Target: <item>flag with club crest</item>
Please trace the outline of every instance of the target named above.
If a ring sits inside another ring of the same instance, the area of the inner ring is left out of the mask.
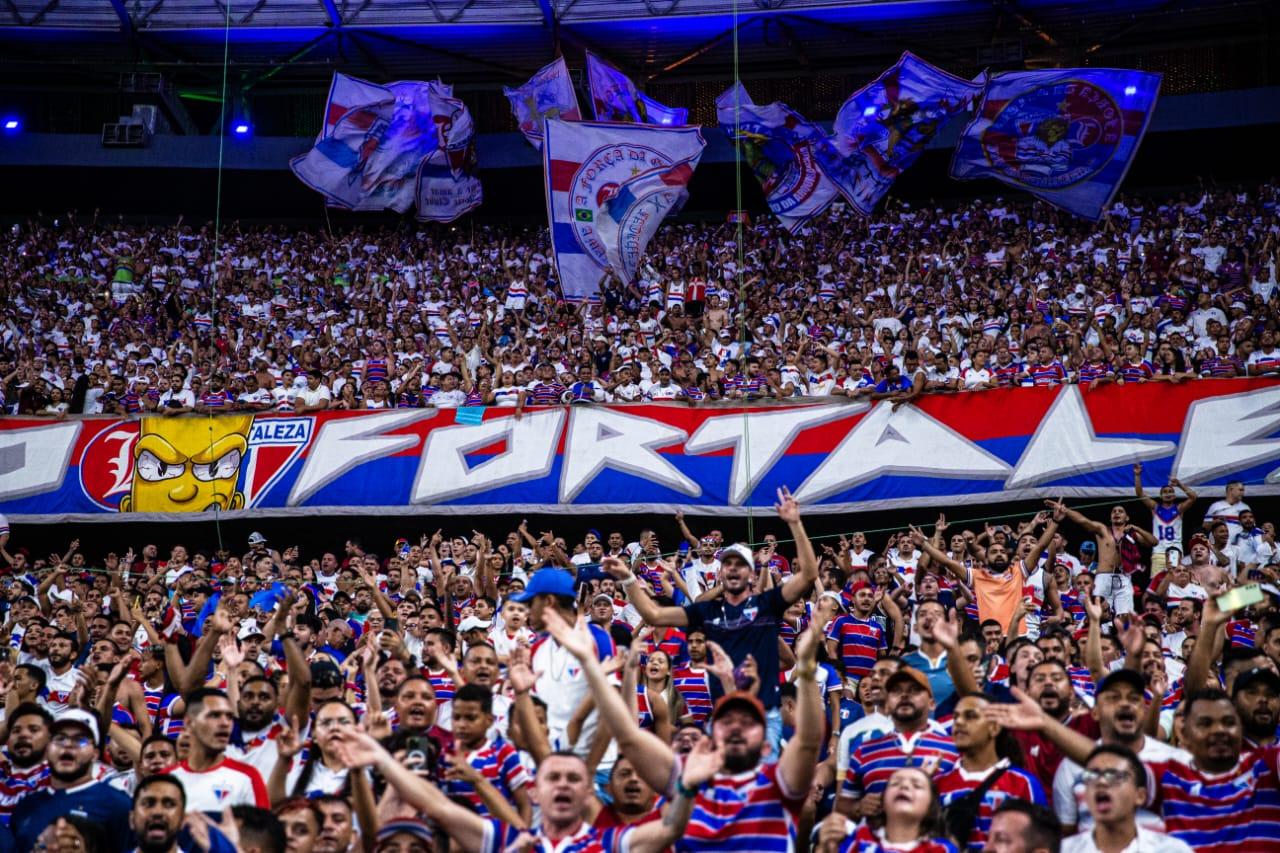
[[[601,278],[609,268],[624,282],[633,282],[642,254],[663,219],[682,205],[687,196],[687,186],[706,143],[697,127],[667,129],[642,125],[546,120],[543,150],[544,171],[553,249],[562,293],[570,301],[584,301],[597,294]]]
[[[567,120],[580,120],[581,116],[575,91],[564,58],[558,58],[535,73],[528,82],[517,88],[504,87],[504,93],[511,103],[512,110],[526,139],[536,148],[542,149],[542,123],[544,118],[561,118]]]
[[[835,142],[841,153],[847,156],[852,172],[852,182],[847,193],[852,207],[867,216],[889,190],[894,180],[917,159],[926,146],[948,122],[969,108],[981,94],[986,79],[970,82],[935,67],[909,52],[905,52],[898,62],[874,81],[851,95],[842,106],[834,123]]]
[[[619,69],[588,51],[586,55],[586,67],[594,117],[599,121],[629,122],[670,126],[682,126],[687,124],[688,109],[668,107],[641,93],[630,78]]]
[[[418,220],[450,222],[478,207],[482,202],[482,187],[477,172],[474,123],[467,107],[461,100],[434,90],[429,93],[429,106],[438,139],[438,146],[421,161],[417,177],[416,203]]]
[[[823,211],[843,193],[840,183],[849,170],[825,131],[780,102],[764,105],[755,105],[740,83],[736,82],[716,100],[717,117],[722,129],[738,146],[744,159],[760,183],[770,210],[787,230],[792,232]]]
[[[1131,164],[1154,111],[1161,80],[1160,74],[1130,70],[1081,68],[1002,73],[992,78],[973,119],[966,127],[954,151],[951,174],[956,179],[990,178],[1029,192],[1051,204],[1082,217],[1097,220],[1107,208]]]

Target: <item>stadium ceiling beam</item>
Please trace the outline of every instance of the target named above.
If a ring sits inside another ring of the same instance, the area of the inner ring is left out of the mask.
[[[1092,54],[1106,46],[1127,36],[1147,23],[1157,15],[1165,13],[1174,7],[1183,5],[1182,0],[1170,0],[1160,6],[1143,13],[1135,13],[1131,15],[1129,22],[1111,34],[1100,38],[1100,40],[1085,49],[1085,54]]]
[[[338,29],[343,26],[343,22],[342,17],[334,1],[335,0],[319,0],[324,9],[328,20],[328,25],[333,28]]]
[[[110,4],[117,15],[121,23],[120,30],[131,33],[134,29],[132,19],[124,3],[124,0],[109,0]]]
[[[519,68],[469,55],[395,35],[376,29],[359,29],[360,32],[368,36],[425,53],[437,55],[499,71],[514,78],[525,78],[529,72]]]
[[[275,65],[267,71],[259,75],[252,80],[246,81],[242,87],[242,92],[247,92],[254,87],[276,75],[281,71],[301,60],[321,43],[337,33],[337,30],[328,29],[311,39],[283,61]]]
[[[26,22],[22,17],[20,12],[12,0],[4,0],[6,8],[7,8],[15,23],[25,26]]]
[[[647,77],[647,81],[652,81],[660,76],[676,69],[704,55],[750,24],[763,19],[749,18],[741,21],[736,25],[698,46],[688,53],[678,58]]]
[[[165,0],[156,0],[150,7],[136,22],[136,27],[141,28],[145,28],[154,14],[163,6]]]
[[[542,14],[544,26],[550,31],[552,42],[552,52],[554,56],[562,55],[560,40],[560,20],[554,5],[554,0],[533,0]]]
[[[256,4],[248,13],[244,15],[238,23],[240,25],[244,25],[250,22],[255,15],[266,5],[267,0],[259,0]],[[155,5],[159,6],[160,2]]]
[[[28,23],[29,27],[39,25],[48,14],[56,9],[59,4],[60,0],[50,0]]]
[[[776,22],[785,42],[803,69],[807,70],[811,69],[811,63],[802,43],[787,23],[781,18]]]

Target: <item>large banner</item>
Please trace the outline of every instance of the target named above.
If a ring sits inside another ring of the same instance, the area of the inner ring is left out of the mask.
[[[185,520],[229,512],[261,516],[394,513],[667,512],[739,514],[771,507],[777,486],[788,485],[810,513],[978,503],[1046,496],[1131,497],[1134,461],[1144,463],[1144,482],[1152,493],[1172,475],[1210,494],[1234,478],[1247,482],[1250,494],[1280,494],[1280,381],[1241,379],[1124,386],[1011,389],[929,397],[894,411],[889,404],[830,403],[727,408],[661,404],[530,409],[517,420],[512,409],[464,410],[402,410],[376,413],[336,412],[304,416],[264,415],[51,421],[26,418],[0,419],[0,512],[15,521],[109,520],[123,512],[145,519]]]

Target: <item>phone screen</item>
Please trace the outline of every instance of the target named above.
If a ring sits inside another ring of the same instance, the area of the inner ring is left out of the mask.
[[[1223,612],[1231,612],[1260,603],[1265,599],[1265,595],[1258,583],[1252,583],[1236,587],[1217,597],[1215,601],[1219,609]]]

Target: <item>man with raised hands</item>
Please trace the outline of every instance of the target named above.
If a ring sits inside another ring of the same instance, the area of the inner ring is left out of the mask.
[[[724,753],[709,741],[703,741],[686,760],[677,784],[678,792],[668,803],[662,820],[598,831],[584,820],[583,810],[593,790],[593,777],[584,759],[570,752],[553,752],[540,761],[534,781],[534,796],[541,809],[539,820],[527,830],[496,818],[484,817],[450,799],[436,785],[403,766],[373,738],[352,728],[335,735],[335,747],[348,767],[375,767],[398,793],[401,799],[436,823],[462,851],[482,853],[500,853],[533,849],[563,853],[657,853],[670,847],[684,834],[694,807],[693,797],[680,792],[698,790],[719,772],[724,762]]]
[[[812,626],[797,641],[794,681],[797,685],[796,729],[776,763],[763,763],[771,747],[766,737],[766,715],[763,705],[752,692],[731,692],[719,699],[712,714],[710,742],[717,753],[723,753],[723,770],[695,786],[689,783],[689,759],[683,768],[668,745],[651,733],[643,730],[621,696],[612,688],[583,621],[572,627],[558,614],[549,614],[545,625],[557,642],[580,660],[603,720],[614,734],[621,755],[627,758],[650,786],[669,797],[693,799],[693,813],[686,831],[672,844],[676,853],[752,853],[765,850],[791,849],[795,842],[797,824],[816,772],[824,730],[823,703],[815,680],[817,648],[822,641],[820,624]],[[812,548],[803,533],[797,538],[802,561],[813,558]]]
[[[779,630],[788,607],[809,593],[818,575],[818,562],[801,520],[799,506],[787,488],[778,488],[775,508],[780,519],[788,525],[797,549],[796,571],[782,584],[757,593],[755,587],[755,556],[747,545],[737,544],[726,547],[720,554],[720,584],[724,592],[716,597],[706,598],[682,607],[658,605],[622,560],[605,557],[601,567],[617,579],[644,622],[655,627],[676,627],[702,630],[708,641],[717,643],[728,653],[735,666],[740,666],[749,658],[754,660],[758,670],[759,702],[765,709],[771,744],[778,745],[781,732],[779,685]],[[712,683],[713,695],[719,695],[719,684]]]

